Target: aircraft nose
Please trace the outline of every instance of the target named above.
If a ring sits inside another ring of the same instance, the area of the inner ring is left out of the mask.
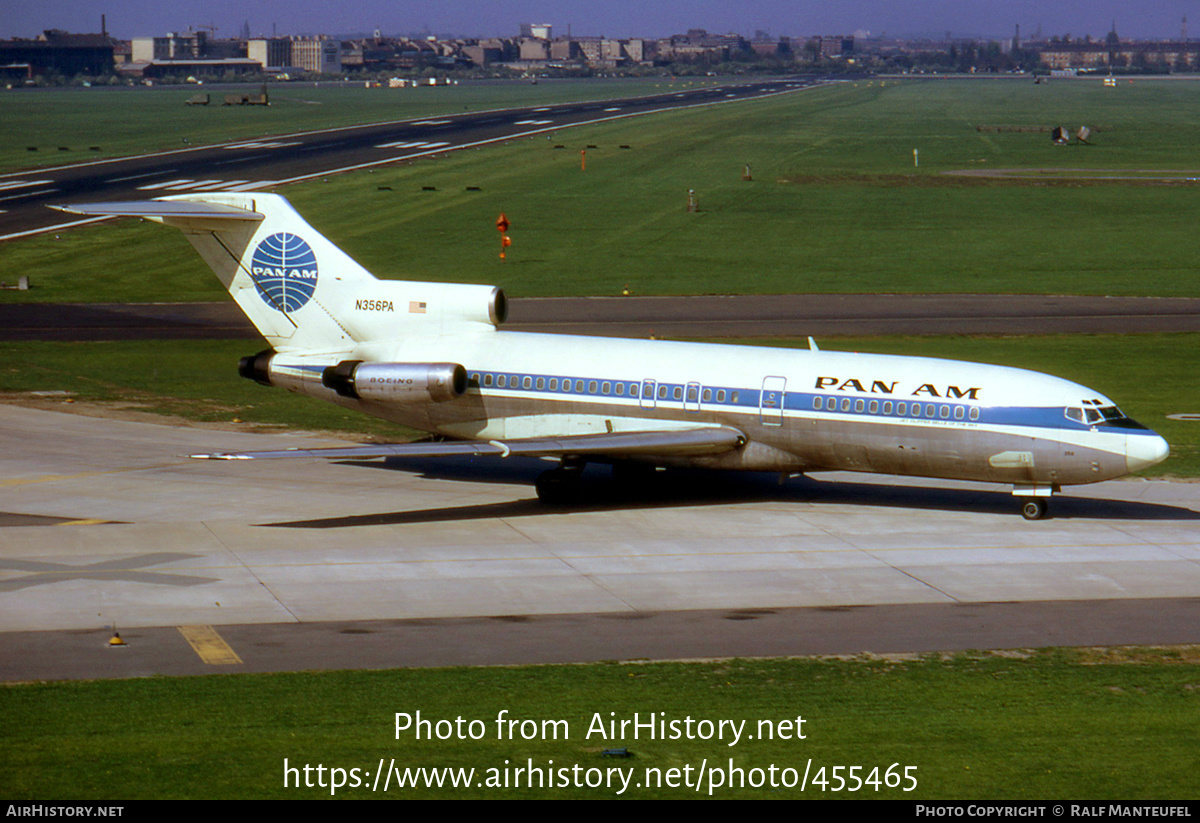
[[[1165,460],[1169,454],[1169,445],[1165,439],[1153,433],[1148,433],[1144,435],[1127,435],[1126,458],[1128,471],[1132,472],[1152,466]]]

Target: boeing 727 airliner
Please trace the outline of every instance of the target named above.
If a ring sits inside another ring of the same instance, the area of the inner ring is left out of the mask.
[[[240,362],[239,373],[260,383],[326,400],[456,441],[205,455],[221,459],[312,457],[359,459],[394,456],[525,455],[558,458],[560,465],[537,478],[537,495],[547,503],[572,499],[583,466],[591,460],[626,467],[680,466],[784,472],[847,470],[1010,484],[1028,520],[1045,516],[1048,498],[1063,486],[1111,479],[1159,463],[1169,455],[1166,440],[1124,415],[1110,399],[1082,385],[1026,370],[939,359],[804,350],[508,332],[501,330],[507,307],[500,288],[377,279],[304,221],[282,196],[259,193],[205,193],[134,202],[62,206],[63,210],[93,216],[138,216],[181,229],[272,347]]]

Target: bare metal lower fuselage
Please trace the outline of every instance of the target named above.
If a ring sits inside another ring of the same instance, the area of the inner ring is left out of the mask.
[[[973,421],[962,398],[931,397],[932,384],[916,397],[897,381],[850,381],[850,386],[816,388],[825,372],[845,372],[847,366],[832,359],[859,358],[854,367],[890,377],[920,361],[933,368],[958,370],[953,379],[976,390],[983,400],[1007,389],[990,385],[998,367],[911,358],[738,346],[620,340],[498,331],[409,345],[389,356],[420,361],[449,360],[462,363],[471,377],[466,395],[443,403],[395,404],[339,397],[320,383],[320,367],[348,354],[325,355],[318,365],[289,368],[287,356],[279,356],[273,383],[421,430],[449,437],[490,440],[554,434],[560,436],[678,426],[730,426],[745,433],[746,444],[722,455],[652,459],[657,465],[684,465],[716,469],[802,472],[844,470],[1003,483],[1021,487],[1052,487],[1095,482],[1125,475],[1131,471],[1127,438],[1153,435],[1114,427],[1078,427],[1062,416],[1058,426],[988,422],[987,403],[971,402],[986,412]],[[1009,383],[1025,374],[1056,385],[1065,398],[1048,407],[1059,411],[1083,390],[1074,383],[1004,368]],[[738,403],[717,402],[713,384],[741,392]],[[772,378],[780,395],[775,406],[769,403]],[[715,371],[704,366],[718,361],[729,364]],[[609,351],[613,356],[597,360],[596,351]],[[1012,408],[1030,398],[1009,398]],[[816,397],[823,398],[821,410],[812,408]],[[627,388],[616,395],[618,381]]]

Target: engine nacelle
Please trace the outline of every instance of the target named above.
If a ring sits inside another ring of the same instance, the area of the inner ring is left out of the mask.
[[[322,385],[342,396],[357,399],[398,403],[443,402],[461,397],[467,390],[467,372],[461,364],[445,363],[371,363],[349,360],[326,368],[322,374]]]
[[[270,367],[271,361],[276,352],[272,349],[267,349],[255,355],[241,358],[238,367],[239,376],[253,380],[264,386],[272,386],[270,375]]]

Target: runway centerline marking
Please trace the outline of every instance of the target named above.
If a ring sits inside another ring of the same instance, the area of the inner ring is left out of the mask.
[[[209,665],[237,665],[244,664],[242,660],[212,626],[205,625],[177,626],[179,631],[203,662]]]

